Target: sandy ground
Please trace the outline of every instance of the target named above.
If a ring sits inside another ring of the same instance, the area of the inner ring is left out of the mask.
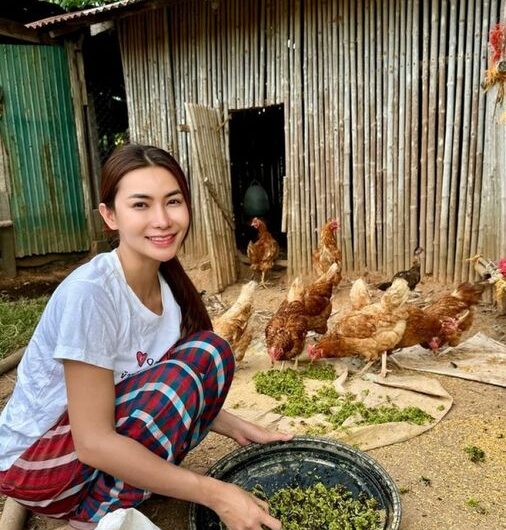
[[[368,451],[388,472],[400,488],[402,495],[402,519],[401,530],[497,530],[506,529],[506,424],[504,408],[506,392],[504,388],[460,379],[428,374],[440,382],[454,399],[453,407],[440,423],[425,433],[408,441]],[[157,497],[146,502],[140,509],[163,530],[186,530],[188,522],[188,503]],[[276,270],[271,274],[269,288],[256,291],[255,304],[256,337],[262,338],[264,321],[286,295],[286,277],[283,270]],[[212,434],[186,458],[184,465],[204,474],[215,462],[236,447],[234,441]],[[468,335],[480,331],[506,344],[506,317],[499,317],[487,301],[479,305],[474,324]],[[241,279],[218,296],[203,294],[212,315],[218,314],[235,300],[243,283],[249,279],[249,269],[241,266]],[[60,280],[63,275],[61,268],[54,276],[50,270],[44,271],[43,279],[36,274],[25,273],[22,279],[22,290],[32,290],[39,281],[47,287]],[[418,286],[422,300],[430,300],[448,286],[442,286],[427,279]],[[15,382],[15,370],[0,377],[0,407],[8,398]],[[351,279],[344,279],[333,299],[334,309],[339,310],[345,308]],[[26,530],[50,530],[59,526],[56,521],[34,516],[26,524]],[[196,266],[189,271],[199,290],[209,289],[208,272]],[[476,445],[485,451],[486,457],[483,463],[473,464],[462,449],[469,445]],[[0,293],[9,294],[15,285],[0,281]],[[478,502],[477,508],[469,506],[469,500]],[[370,277],[368,281],[375,282],[377,278]]]

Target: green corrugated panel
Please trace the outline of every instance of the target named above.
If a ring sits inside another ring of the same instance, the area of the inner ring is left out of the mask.
[[[3,93],[3,105],[0,121],[0,129],[9,158],[10,177],[12,190],[10,202],[12,219],[14,224],[17,257],[56,252],[74,252],[89,249],[89,235],[86,221],[75,125],[66,52],[63,48],[54,46],[0,45],[0,88]]]

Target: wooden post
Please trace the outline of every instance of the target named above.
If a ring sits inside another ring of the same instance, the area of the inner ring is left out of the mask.
[[[0,244],[1,268],[5,276],[10,277],[16,277],[15,241],[12,221],[8,220],[6,221],[0,221]]]

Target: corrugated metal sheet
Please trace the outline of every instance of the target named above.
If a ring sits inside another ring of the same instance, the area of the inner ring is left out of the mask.
[[[3,111],[0,118],[0,130],[8,156],[11,187],[10,205],[15,231],[17,257],[38,254],[81,251],[89,249],[89,238],[86,221],[75,125],[66,52],[63,48],[48,46],[0,45],[0,86],[3,92]]]
[[[37,29],[49,27],[53,27],[57,25],[66,24],[76,21],[85,20],[91,17],[105,13],[109,13],[136,4],[146,3],[147,0],[122,0],[117,2],[94,8],[62,14],[25,24],[25,27],[33,29]]]

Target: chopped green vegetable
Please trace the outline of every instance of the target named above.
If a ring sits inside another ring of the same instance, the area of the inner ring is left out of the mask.
[[[466,500],[466,502],[467,506],[471,508],[480,514],[486,514],[487,512],[485,508],[481,505],[479,501],[473,498],[470,498]]]
[[[467,454],[470,460],[475,463],[482,462],[484,462],[485,458],[485,452],[480,448],[476,446],[471,445],[466,447],[465,446],[464,450]]]
[[[336,378],[336,373],[332,365],[322,363],[320,364],[313,364],[309,365],[306,369],[301,372],[302,377],[319,380],[323,380],[332,381]]]
[[[331,385],[324,385],[311,395],[306,392],[303,383],[304,372],[297,372],[291,369],[282,372],[278,371],[260,372],[256,374],[254,378],[257,392],[268,395],[277,399],[286,396],[286,400],[276,408],[275,412],[291,417],[299,416],[305,418],[318,414],[325,415],[333,428],[339,428],[349,417],[356,416],[358,425],[408,421],[415,424],[422,425],[433,420],[432,416],[417,407],[407,407],[400,409],[396,404],[383,405],[375,407],[368,407],[362,402],[356,400],[354,395],[349,393],[342,397]]]
[[[284,395],[299,395],[304,393],[304,386],[301,374],[293,369],[288,369],[283,371],[275,370],[264,372],[257,372],[254,377],[255,388],[258,393],[270,396],[276,399],[280,399]]]
[[[383,528],[386,516],[385,511],[378,508],[378,501],[363,494],[355,498],[349,490],[341,485],[328,487],[320,482],[306,488],[298,487],[280,489],[268,497],[260,486],[256,486],[251,492],[257,497],[268,502],[270,514],[281,521],[283,530],[379,530]],[[221,529],[226,528],[220,522]]]

